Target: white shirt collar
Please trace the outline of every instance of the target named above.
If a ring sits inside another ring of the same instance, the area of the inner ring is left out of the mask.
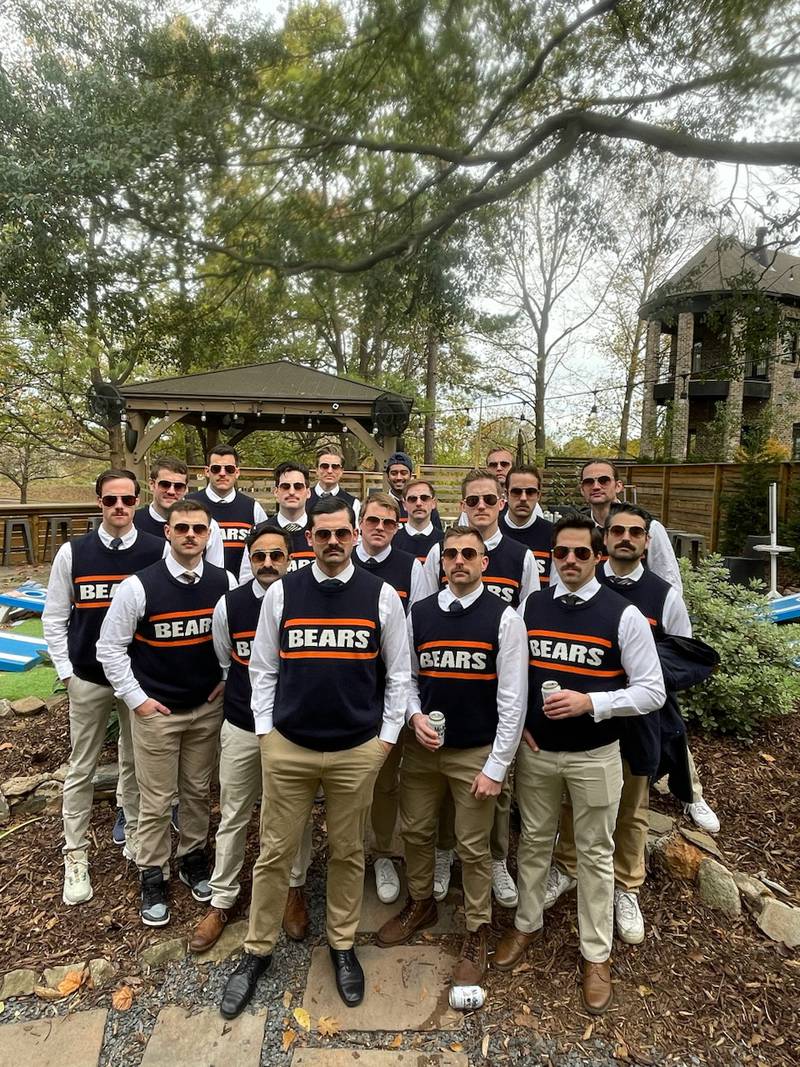
[[[136,541],[138,534],[137,528],[134,525],[126,534],[121,537],[122,544],[120,548],[125,549],[130,548]],[[97,531],[101,541],[105,547],[110,547],[111,542],[116,535],[109,534],[101,524]]]
[[[467,608],[479,598],[484,592],[484,587],[482,583],[478,588],[471,593],[463,597],[457,598],[448,585],[442,588],[437,595],[438,606],[444,610],[449,610],[449,606],[454,600],[458,599],[463,608]]]
[[[383,562],[390,554],[392,549],[390,544],[378,554],[370,556],[363,547],[363,543],[359,542],[357,545],[355,550],[360,560],[364,562],[371,558],[377,563]]]
[[[230,490],[225,496],[220,496],[211,486],[207,486],[205,492],[211,501],[217,503],[231,503],[235,498],[237,491],[235,487]]]
[[[634,570],[626,575],[622,576],[634,582],[638,582],[644,574],[644,568],[640,561]],[[608,577],[613,576],[617,576],[611,565],[610,560],[606,560],[603,565],[604,574]]]
[[[157,511],[153,503],[151,502],[148,507],[148,511],[151,518],[155,521],[164,524],[166,523],[166,519]]]
[[[530,528],[536,521],[537,517],[536,510],[532,511],[530,518],[524,523],[519,525],[514,521],[510,512],[507,508],[503,513],[503,521],[509,528],[522,530]]]
[[[186,572],[187,568],[185,567],[176,560],[170,548],[169,553],[164,558],[169,572],[173,577],[178,578]],[[197,565],[193,568],[193,572],[198,580],[203,576],[203,559],[201,557]]]
[[[354,564],[349,560],[347,565],[340,573],[335,576],[336,579],[344,583],[348,582],[352,578],[355,571]],[[332,577],[323,571],[315,560],[311,565],[312,573],[315,580],[319,583],[330,579]]]
[[[497,532],[489,538],[484,538],[484,543],[487,550],[493,550],[498,546],[503,537],[502,531],[498,528]]]
[[[336,486],[331,489],[326,489],[318,482],[314,487],[314,491],[320,498],[326,493],[335,496],[339,494],[339,485],[337,482]]]
[[[252,582],[252,590],[254,594],[257,599],[261,599],[265,596],[266,590],[260,584],[257,579],[254,578]]]
[[[576,590],[569,590],[561,581],[560,577],[556,576],[555,583],[551,586],[554,590],[553,597],[556,599],[563,595],[574,594],[584,601],[590,600],[600,589],[600,585],[594,574],[583,586]]]
[[[296,519],[291,519],[284,516],[279,510],[276,516],[278,524],[281,528],[284,528],[291,524],[295,524],[302,528],[306,528],[308,521],[308,515],[305,511]]]
[[[428,536],[433,532],[434,528],[433,524],[429,521],[426,527],[420,530],[415,529],[411,524],[410,519],[405,528],[408,535],[413,537],[416,536]]]

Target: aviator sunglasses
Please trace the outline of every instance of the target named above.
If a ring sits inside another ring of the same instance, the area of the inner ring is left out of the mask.
[[[523,495],[528,496],[528,495],[533,496],[539,495],[540,491],[538,488],[532,487],[513,487],[508,490],[510,496],[517,498]]]
[[[499,497],[495,494],[490,493],[488,494],[475,494],[465,497],[464,504],[468,507],[472,508],[477,507],[482,500],[487,506],[492,507],[498,503]]]
[[[209,525],[202,523],[195,523],[179,522],[172,525],[171,529],[179,535],[186,535],[190,530],[196,535],[201,535],[207,533],[209,529]]]
[[[101,502],[103,506],[107,508],[114,507],[119,500],[124,507],[132,507],[136,504],[137,496],[128,494],[126,495],[114,495],[108,494],[101,497]]]
[[[587,546],[580,546],[573,548],[562,545],[557,545],[552,550],[552,554],[555,559],[561,561],[565,560],[571,553],[575,556],[577,560],[584,562],[590,559],[594,554],[592,549]]]
[[[416,495],[408,495],[404,498],[406,504],[414,504],[418,502],[425,503],[430,502],[433,498],[432,494],[423,493]]]
[[[609,532],[618,538],[628,532],[632,539],[640,539],[646,536],[647,531],[644,527],[639,525],[629,526],[621,524],[614,524],[609,527]]]
[[[478,558],[479,552],[476,548],[469,546],[459,549],[452,547],[444,548],[441,553],[443,560],[454,561],[460,555],[465,562],[472,562]]]
[[[344,542],[350,540],[354,535],[352,529],[348,528],[338,528],[334,530],[322,528],[312,530],[313,538],[321,542],[326,542],[330,540],[332,536],[335,536],[336,540]]]
[[[596,484],[597,484],[604,488],[610,485],[613,480],[612,476],[605,475],[594,478],[592,477],[584,477],[581,482],[582,487],[588,488]]]
[[[392,530],[396,528],[398,524],[397,520],[391,517],[385,518],[374,515],[370,515],[363,518],[362,522],[366,526],[376,529],[380,526],[384,527],[388,530]]]
[[[223,470],[226,474],[231,475],[235,474],[238,468],[233,464],[213,464],[209,466],[209,471],[213,474],[220,474]]]
[[[268,556],[271,562],[279,562],[284,561],[287,557],[286,552],[281,549],[273,549],[271,550],[255,550],[250,553],[250,559],[257,563],[264,563]]]
[[[187,482],[173,482],[165,479],[157,480],[157,487],[161,490],[165,492],[172,488],[176,492],[184,491],[187,487]]]

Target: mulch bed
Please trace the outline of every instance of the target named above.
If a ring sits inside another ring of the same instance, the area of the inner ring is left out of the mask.
[[[593,1020],[580,1008],[575,895],[568,896],[547,913],[543,938],[532,947],[525,962],[511,974],[490,973],[486,1004],[480,1016],[484,1032],[492,1035],[492,1063],[518,1062],[519,1041],[530,1035],[530,1062],[539,1062],[538,1037],[558,1040],[560,1051],[584,1053],[589,1061],[611,1047],[619,1062],[640,1064],[789,1065],[800,1063],[800,956],[766,939],[747,915],[733,922],[704,907],[692,887],[654,873],[641,894],[648,935],[642,947],[616,944],[614,958],[616,1005],[603,1019]],[[140,950],[157,940],[187,936],[205,910],[174,877],[170,928],[149,932],[139,924],[137,875],[110,840],[114,805],[95,804],[91,826],[95,844],[90,867],[96,897],[86,906],[69,908],[62,904],[61,819],[48,815],[0,841],[0,970],[26,966],[37,967],[104,956],[117,963],[121,974],[137,972]],[[695,738],[692,744],[708,798],[723,821],[719,842],[729,864],[753,874],[761,870],[793,891],[793,903],[800,903],[800,810],[800,714],[776,722],[752,747],[728,740]],[[69,753],[65,705],[26,721],[3,720],[3,739],[14,747],[0,750],[0,781],[17,774],[56,769]],[[257,848],[255,818],[251,826],[245,872],[250,870]],[[678,804],[653,792],[653,806],[677,815]],[[511,923],[513,914],[495,908],[497,930]],[[324,861],[317,850],[311,878],[320,878]],[[249,900],[249,874],[244,875],[242,901]],[[103,759],[115,760],[115,747],[108,746]],[[506,1055],[502,1045],[507,1035],[514,1035]],[[315,845],[323,844],[319,817]],[[31,816],[13,818],[11,828]]]

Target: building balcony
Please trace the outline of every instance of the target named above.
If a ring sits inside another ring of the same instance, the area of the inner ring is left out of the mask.
[[[692,380],[688,382],[688,399],[707,399],[715,401],[721,401],[727,399],[729,391],[729,380]],[[771,396],[772,383],[767,380],[752,378],[746,378],[743,384],[743,399],[752,399],[769,400]],[[653,386],[653,396],[655,401],[662,404],[668,402],[673,398],[675,390],[675,378],[657,383]]]

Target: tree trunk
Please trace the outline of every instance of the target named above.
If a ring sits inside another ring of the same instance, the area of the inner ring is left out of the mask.
[[[643,322],[639,318],[632,342],[630,357],[627,367],[624,396],[621,417],[618,447],[618,455],[623,456],[627,453],[631,413],[634,390],[640,362],[639,357],[643,326]]]
[[[534,403],[535,445],[537,462],[543,460],[546,448],[545,410],[547,355],[544,339],[540,337],[537,346],[537,363],[536,380],[534,384]]]
[[[424,425],[424,464],[434,464],[435,453],[436,389],[438,373],[439,343],[434,324],[429,324],[426,339],[426,411]]]

